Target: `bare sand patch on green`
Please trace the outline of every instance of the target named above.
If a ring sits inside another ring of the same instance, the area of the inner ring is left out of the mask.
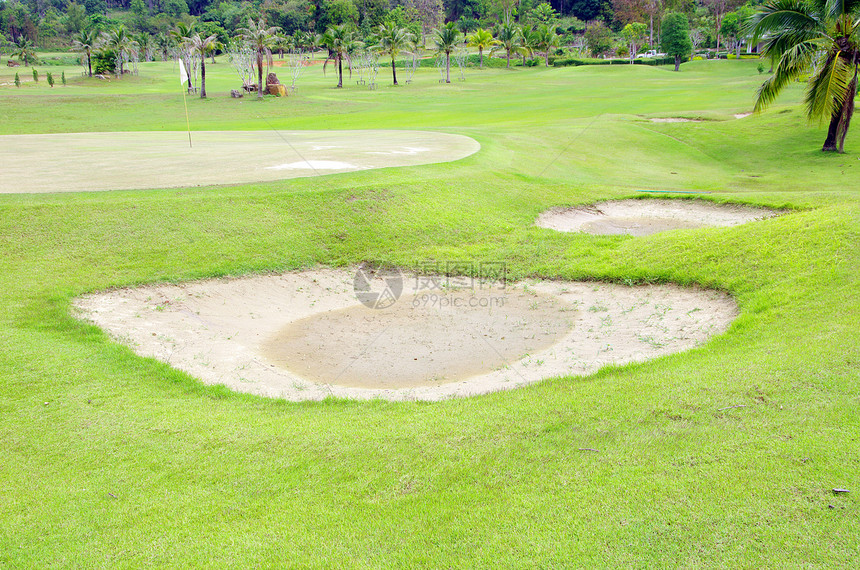
[[[155,285],[93,294],[76,300],[78,317],[91,321],[142,356],[157,358],[210,384],[223,384],[234,390],[290,400],[317,400],[328,397],[438,400],[510,389],[558,376],[590,374],[605,365],[636,362],[692,348],[725,331],[738,312],[731,297],[714,291],[664,285],[632,287],[609,284],[550,281],[520,282],[480,291],[473,288],[428,289],[426,283],[418,285],[384,308],[371,309],[357,301],[352,271],[324,269],[233,279],[216,279],[177,285]]]

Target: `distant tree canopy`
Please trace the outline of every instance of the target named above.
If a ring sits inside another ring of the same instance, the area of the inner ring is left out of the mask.
[[[661,42],[661,46],[664,51],[675,60],[675,71],[679,71],[680,64],[683,58],[687,57],[691,54],[692,48],[692,44],[689,33],[689,24],[686,15],[679,13],[669,13],[663,19],[662,23]]]
[[[352,25],[361,40],[368,39],[379,26],[388,22],[407,28],[424,43],[434,30],[448,22],[456,22],[457,29],[465,36],[479,29],[492,29],[508,20],[522,27],[546,25],[561,36],[561,44],[571,43],[571,37],[583,34],[587,28],[600,23],[617,36],[628,23],[644,23],[649,27],[647,41],[653,49],[664,15],[670,12],[685,14],[704,48],[726,39],[726,48],[739,48],[744,39],[739,32],[743,19],[764,0],[750,0],[742,7],[743,0],[0,0],[0,31],[9,43],[23,36],[39,48],[70,47],[75,36],[82,31],[92,29],[107,31],[121,24],[132,34],[146,33],[154,37],[167,33],[180,21],[189,21],[192,17],[216,27],[220,42],[233,36],[249,19],[263,18],[268,25],[280,28],[286,37],[300,33],[317,35],[336,25]]]

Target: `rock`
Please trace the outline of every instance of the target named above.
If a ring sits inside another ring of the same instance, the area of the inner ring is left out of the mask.
[[[266,80],[266,84],[268,88],[269,85],[279,85],[280,83],[275,73],[268,73]]]
[[[245,95],[244,94],[242,90],[233,89],[230,93],[232,98],[241,98]]]
[[[10,67],[19,67],[20,65],[19,63],[9,59],[7,62],[7,66]]]
[[[282,97],[286,96],[287,94],[285,86],[280,84],[269,84],[267,90],[268,94],[277,96]]]

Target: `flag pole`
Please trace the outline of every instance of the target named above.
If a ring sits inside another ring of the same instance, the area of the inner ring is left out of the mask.
[[[187,97],[186,93],[187,89],[183,87],[183,98],[185,109],[187,128],[188,131],[189,147],[193,148],[190,128],[190,124],[187,105]]]
[[[185,86],[186,82],[190,82],[189,77],[182,58],[179,58],[180,78],[180,82],[183,87],[183,98],[185,110],[189,142],[189,147],[193,149],[190,127],[190,123],[187,105],[187,89]]]

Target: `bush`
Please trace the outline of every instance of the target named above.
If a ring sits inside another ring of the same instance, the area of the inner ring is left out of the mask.
[[[558,59],[553,62],[554,67],[576,66],[587,65],[630,65],[630,61],[618,59],[613,60],[605,59],[590,59],[567,58],[563,59]],[[670,57],[661,57],[663,58],[641,59],[635,59],[633,63],[636,65],[648,65],[652,66],[667,65],[674,65],[674,58]],[[688,58],[682,58],[682,62],[688,61]]]
[[[20,87],[21,83],[20,79],[19,74],[17,71],[15,74],[14,83],[16,87]]]
[[[32,74],[34,81],[34,82],[38,82],[39,79],[37,70],[34,68],[32,68]]]
[[[54,85],[54,80],[53,76],[51,72],[47,72],[46,77],[48,83],[50,87],[53,87]]]
[[[114,50],[105,50],[99,52],[93,53],[92,58],[93,71],[96,74],[115,73],[116,69],[116,64],[115,62],[116,58]]]

